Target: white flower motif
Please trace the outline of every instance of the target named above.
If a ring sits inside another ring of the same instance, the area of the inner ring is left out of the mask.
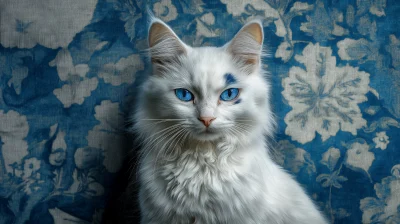
[[[124,83],[131,84],[135,79],[135,75],[137,71],[144,69],[144,64],[139,55],[137,54],[133,54],[126,58],[122,58],[116,63],[109,63],[104,65],[100,71],[98,75],[101,78],[103,78],[105,83],[110,83],[114,86],[118,86]]]
[[[310,44],[303,50],[302,55],[296,55],[295,59],[304,65],[306,70],[300,67],[295,66],[290,69],[288,78],[283,79],[282,84],[284,88],[283,95],[292,109],[284,119],[287,125],[285,133],[300,143],[305,143],[311,141],[315,138],[315,131],[321,135],[323,141],[336,134],[339,130],[350,132],[355,136],[359,128],[366,126],[366,122],[363,118],[358,104],[367,100],[365,95],[369,90],[369,74],[348,65],[341,67],[336,67],[336,58],[332,55],[332,51],[330,47],[322,47],[317,44]]]
[[[98,0],[71,0],[67,1],[61,0],[4,0],[0,2],[0,43],[5,47],[33,48],[37,43],[46,47],[55,49],[59,47],[66,47],[71,42],[75,35],[83,29],[91,20]]]
[[[175,7],[171,1],[172,0],[161,0],[161,1],[154,4],[153,9],[155,15],[161,19],[166,22],[174,20],[178,15],[176,7]]]
[[[54,60],[50,61],[49,65],[53,67],[57,67],[57,71],[59,78],[63,81],[67,81],[72,79],[76,77],[73,76],[81,77],[84,78],[89,70],[89,68],[87,64],[81,64],[75,65],[73,64],[73,60],[70,53],[67,49],[61,49],[57,54]]]
[[[29,178],[30,177],[36,172],[40,169],[41,165],[41,161],[34,157],[27,159],[24,162],[23,169],[23,173],[22,178],[25,179]]]
[[[124,149],[123,145],[124,139],[121,129],[124,125],[124,120],[122,115],[119,111],[119,103],[116,102],[114,103],[109,100],[101,101],[101,104],[95,107],[95,117],[101,124],[94,126],[92,130],[90,130],[87,136],[88,146],[104,150],[104,159],[103,164],[109,172],[115,173],[120,169],[124,156],[123,149]]]
[[[4,173],[8,172],[9,173],[13,172],[12,163],[19,163],[24,156],[28,155],[28,143],[24,140],[27,135],[29,131],[29,125],[26,116],[21,115],[15,111],[11,110],[6,113],[0,109],[0,151],[1,149],[2,161],[0,158],[0,170]],[[6,170],[2,170],[4,167]]]
[[[348,145],[348,149],[346,153],[345,163],[344,161],[345,166],[357,172],[361,172],[363,173],[371,179],[371,177],[368,171],[372,164],[375,159],[375,154],[369,151],[370,148],[368,144],[363,140],[362,142],[355,142]]]
[[[90,79],[85,79],[81,82],[78,82],[70,84],[66,84],[61,88],[55,89],[53,92],[56,96],[63,104],[65,108],[69,108],[73,104],[77,104],[82,105],[85,99],[85,98],[90,96],[92,91],[96,89],[98,85],[98,79],[94,77]]]
[[[393,166],[391,170],[392,175],[398,178],[400,178],[400,164],[396,164],[398,165]]]
[[[325,165],[332,171],[333,171],[337,163],[337,162],[341,156],[340,150],[336,148],[332,147],[322,155],[322,159],[321,159],[320,163]]]
[[[292,57],[292,53],[293,51],[291,50],[292,46],[287,42],[285,42],[287,41],[283,42],[279,45],[277,50],[275,54],[275,58],[282,58],[283,61],[286,62]]]
[[[387,136],[385,131],[381,132],[376,133],[376,137],[374,138],[373,139],[373,140],[376,145],[375,147],[380,149],[385,150],[390,141],[389,142],[389,137]]]
[[[399,172],[400,164],[396,164],[392,169],[392,176],[389,176],[382,179],[381,183],[376,183],[374,187],[377,197],[366,197],[360,201],[360,208],[363,213],[362,218],[362,223],[399,223],[400,219],[400,215],[399,211],[400,205],[400,178],[398,174]]]
[[[88,64],[82,64],[74,65],[72,58],[68,49],[61,49],[58,53],[55,59],[48,63],[53,67],[57,67],[58,76],[62,81],[66,81],[68,84],[63,85],[62,88],[58,88],[53,91],[54,95],[62,102],[65,108],[69,108],[73,104],[83,104],[85,98],[90,96],[92,91],[96,89],[98,85],[98,80],[96,77],[90,78],[86,78],[86,75],[89,70]]]

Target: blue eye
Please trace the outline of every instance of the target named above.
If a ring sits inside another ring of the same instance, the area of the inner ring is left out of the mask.
[[[234,99],[238,96],[239,92],[239,89],[237,88],[231,88],[229,89],[228,89],[222,92],[221,96],[220,94],[220,99],[223,101],[230,101]]]
[[[180,88],[176,89],[175,90],[175,94],[177,97],[179,99],[183,101],[192,101],[194,98],[192,93],[186,89]]]

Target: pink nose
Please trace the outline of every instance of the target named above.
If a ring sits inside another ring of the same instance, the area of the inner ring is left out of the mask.
[[[200,117],[198,118],[206,127],[210,127],[209,126],[213,120],[217,119],[213,117]]]

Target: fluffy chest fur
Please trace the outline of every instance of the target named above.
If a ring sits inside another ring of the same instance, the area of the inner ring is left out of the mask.
[[[158,201],[160,206],[159,209],[164,210],[163,214],[173,214],[170,219],[172,223],[188,223],[188,219],[195,217],[197,223],[260,223],[257,217],[262,218],[262,209],[264,201],[262,196],[265,191],[263,176],[260,173],[255,160],[252,159],[253,155],[237,152],[228,156],[221,154],[222,150],[229,150],[228,147],[236,147],[233,144],[221,143],[216,145],[206,144],[192,148],[186,147],[183,153],[173,159],[155,164],[153,160],[142,169],[144,182],[158,183],[160,185],[154,186],[148,186],[147,193],[153,193],[158,192],[159,197],[164,199]]]

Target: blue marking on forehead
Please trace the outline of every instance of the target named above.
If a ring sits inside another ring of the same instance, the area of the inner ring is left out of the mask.
[[[241,99],[238,99],[238,100],[234,102],[234,104],[238,104],[241,103]]]
[[[224,76],[226,80],[226,84],[228,85],[233,84],[237,82],[236,78],[231,74],[229,73],[225,74]]]

